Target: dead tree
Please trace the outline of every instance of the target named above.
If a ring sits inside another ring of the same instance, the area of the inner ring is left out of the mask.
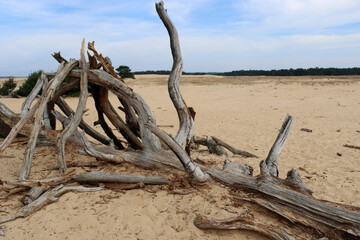
[[[265,161],[260,162],[260,175],[254,177],[250,168],[240,163],[226,161],[223,169],[213,169],[201,164],[196,164],[190,157],[188,153],[194,125],[194,115],[189,110],[179,90],[179,85],[182,69],[182,60],[178,35],[175,27],[168,15],[163,2],[155,4],[157,12],[168,31],[173,59],[173,65],[169,80],[169,94],[178,113],[180,127],[174,139],[158,127],[152,111],[143,99],[122,81],[115,73],[110,60],[97,52],[94,42],[88,44],[88,48],[94,55],[88,54],[88,65],[85,60],[85,43],[82,44],[80,61],[71,59],[67,61],[57,52],[53,57],[61,63],[56,73],[45,73],[50,80],[36,104],[29,110],[30,102],[34,100],[33,96],[27,100],[21,116],[13,113],[0,103],[1,119],[16,119],[18,123],[11,122],[12,130],[0,146],[0,152],[5,149],[28,121],[33,121],[33,126],[25,152],[25,158],[20,173],[19,181],[10,183],[17,187],[30,188],[37,186],[46,186],[45,188],[32,190],[30,203],[15,216],[0,220],[0,223],[27,216],[32,212],[55,200],[64,193],[70,191],[97,191],[103,188],[91,188],[63,186],[70,181],[83,181],[96,182],[123,181],[134,184],[133,178],[115,176],[104,173],[97,173],[74,177],[66,169],[65,152],[65,141],[73,141],[84,148],[83,152],[102,161],[114,163],[127,162],[144,169],[166,169],[164,172],[179,171],[186,172],[194,184],[219,184],[227,186],[231,189],[236,200],[249,203],[250,208],[245,209],[241,215],[234,218],[217,220],[209,219],[205,216],[198,216],[193,222],[199,229],[243,229],[257,232],[273,239],[317,239],[321,238],[338,239],[360,239],[360,208],[318,200],[312,196],[312,191],[305,186],[296,170],[289,170],[286,180],[278,177],[278,159],[289,134],[293,120],[293,116],[287,115],[278,136]],[[61,118],[65,126],[57,141],[59,170],[67,175],[53,179],[32,180],[28,179],[42,120],[49,103],[59,105],[68,119],[53,111],[55,117]],[[82,119],[88,88],[91,87],[99,120],[95,123],[100,125],[108,137],[103,136],[92,130]],[[68,85],[60,85],[66,76],[81,80],[81,96],[75,113],[60,96],[69,89]],[[235,149],[218,138],[205,139],[204,144],[224,147],[236,154],[248,157],[257,157],[247,152]],[[251,205],[263,208],[264,213],[272,216],[273,221],[265,221],[253,215]],[[100,139],[104,145],[99,146],[88,141],[84,133],[77,130],[78,126],[84,129],[88,135]],[[126,116],[125,122],[117,113],[113,104],[119,104]],[[112,104],[108,98],[108,92],[115,94],[120,101]],[[109,122],[117,129],[124,139],[120,139],[112,133]],[[146,178],[140,177],[134,188],[143,186]],[[155,178],[161,184],[168,184],[168,180]],[[38,198],[32,197],[42,191],[46,191]],[[161,142],[168,147],[162,147]],[[116,147],[111,146],[112,141]]]

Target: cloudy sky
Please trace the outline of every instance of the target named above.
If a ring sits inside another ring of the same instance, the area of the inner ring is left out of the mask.
[[[184,62],[184,70],[190,72],[200,71],[209,72],[228,71],[242,69],[266,69],[324,67],[360,67],[360,0],[177,0],[164,0],[166,9],[178,29]],[[55,71],[58,63],[49,54],[59,50],[65,58],[79,58],[81,41],[84,36],[87,41],[94,41],[98,51],[111,58],[114,66],[127,65],[134,70],[170,70],[172,63],[167,32],[156,13],[154,1],[144,0],[105,0],[101,1],[81,0],[0,0],[0,75],[25,76],[36,70]]]

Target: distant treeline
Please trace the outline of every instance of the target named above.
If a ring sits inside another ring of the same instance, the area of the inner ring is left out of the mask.
[[[146,71],[138,71],[132,72],[136,75],[154,74],[161,75],[169,75],[171,71],[169,70],[155,70],[157,71],[152,70],[148,70]],[[198,72],[192,73],[184,72],[181,74],[186,75],[203,75],[208,74],[210,73]]]
[[[352,68],[321,68],[315,67],[317,68],[309,68],[305,69],[301,68],[294,69],[290,68],[291,69],[269,70],[237,70],[229,72],[194,72],[196,73],[183,72],[184,75],[201,75],[208,74],[224,76],[297,76],[320,75],[360,75],[360,68],[356,67]],[[152,74],[169,75],[171,71],[167,70],[159,70],[157,71],[149,70],[147,71],[139,71],[133,73],[138,75],[145,74]]]

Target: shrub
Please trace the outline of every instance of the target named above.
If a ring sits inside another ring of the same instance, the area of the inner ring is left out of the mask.
[[[6,81],[5,81],[0,89],[0,95],[3,96],[7,96],[11,94],[16,87],[16,83],[15,83],[13,78],[10,78]]]
[[[29,95],[33,88],[36,84],[37,81],[41,74],[41,71],[38,71],[30,73],[26,81],[20,86],[18,90],[14,92],[14,95],[25,97]]]

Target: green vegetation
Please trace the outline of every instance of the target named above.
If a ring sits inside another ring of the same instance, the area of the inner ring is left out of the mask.
[[[310,68],[306,69],[300,68],[295,69],[289,68],[291,69],[269,70],[239,70],[230,72],[220,73],[216,75],[229,76],[261,76],[259,75],[266,76],[298,76],[321,75],[360,75],[360,68],[319,68],[315,67],[317,68]]]
[[[201,75],[208,74],[224,76],[294,76],[327,75],[332,75],[336,76],[341,75],[360,75],[360,68],[355,67],[353,68],[321,68],[315,67],[317,68],[310,68],[306,69],[300,68],[295,69],[289,68],[291,69],[269,70],[239,70],[228,72],[195,72],[191,73],[187,72],[183,72],[183,75]],[[167,70],[149,70],[145,71],[138,71],[133,73],[139,75],[144,74],[150,74],[169,75],[171,71]]]
[[[0,95],[3,96],[7,96],[11,94],[16,87],[16,83],[15,83],[13,78],[10,78],[6,81],[5,81],[0,89]]]
[[[129,67],[124,65],[120,65],[116,70],[118,75],[122,78],[130,78],[135,79],[135,77],[133,73],[132,73],[130,68]]]
[[[13,95],[18,96],[20,96],[25,97],[29,95],[33,88],[36,84],[37,81],[41,74],[41,70],[30,73],[26,81],[20,86],[18,90],[13,93]]]

